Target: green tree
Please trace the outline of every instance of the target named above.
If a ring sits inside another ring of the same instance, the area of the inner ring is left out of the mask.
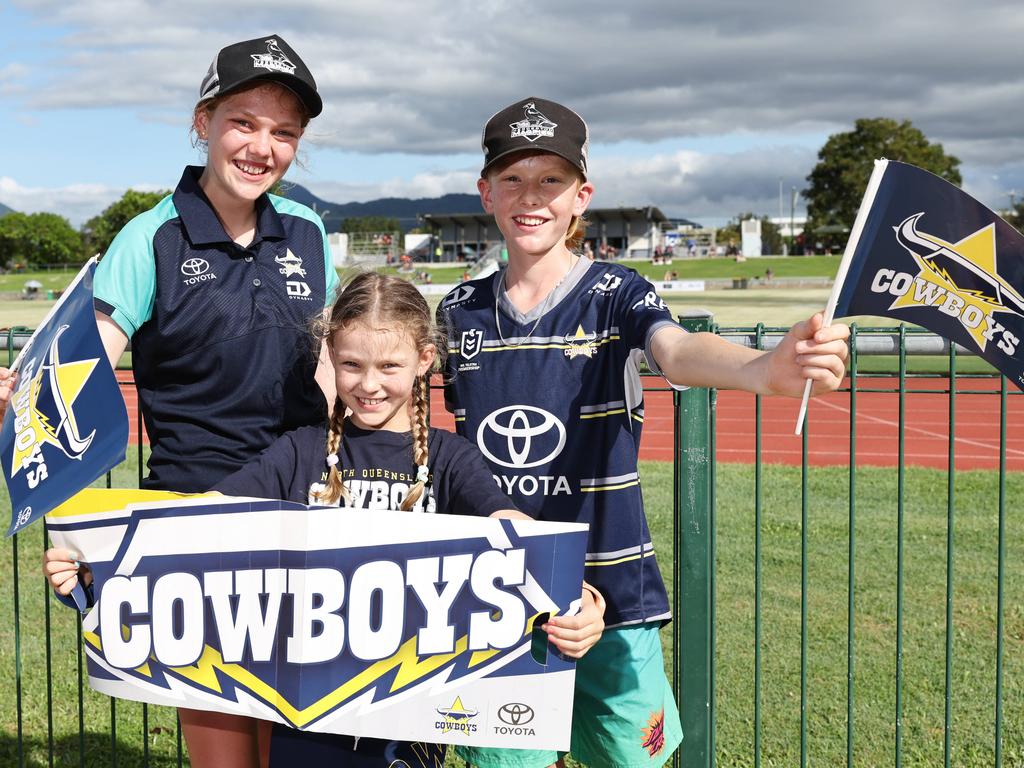
[[[747,212],[739,214],[716,232],[716,243],[728,246],[733,242],[738,250],[742,248],[741,222],[750,219],[759,218],[752,213]],[[768,254],[782,254],[782,240],[778,226],[772,222],[768,216],[760,216],[761,226],[762,252]]]
[[[400,230],[400,224],[396,218],[380,216],[347,217],[342,223],[340,231],[344,233],[392,233]]]
[[[13,212],[0,218],[0,263],[9,266],[20,265],[67,264],[81,262],[81,237],[66,218],[53,213],[40,213],[28,214]]]
[[[1004,220],[1019,231],[1024,231],[1024,201],[1014,202],[1011,208],[1007,209],[1002,215]]]
[[[169,193],[166,191],[146,192],[128,189],[120,199],[106,208],[103,212],[87,221],[81,230],[86,257],[99,253],[104,253],[117,233],[134,217],[154,206]]]
[[[807,178],[810,186],[802,193],[807,201],[808,220],[805,229],[812,243],[816,241],[831,246],[842,245],[853,223],[876,159],[884,158],[909,163],[929,171],[958,186],[963,182],[959,170],[960,160],[954,156],[946,154],[941,144],[929,142],[923,133],[906,120],[900,122],[887,118],[863,118],[856,120],[854,130],[830,136],[818,154],[818,162]]]

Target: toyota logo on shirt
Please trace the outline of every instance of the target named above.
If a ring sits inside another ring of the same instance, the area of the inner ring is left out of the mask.
[[[565,426],[551,413],[543,409],[527,405],[512,405],[492,412],[482,422],[477,432],[476,441],[484,455],[495,464],[511,468],[528,468],[547,464],[560,454],[566,442]]]
[[[210,267],[209,263],[205,259],[194,257],[185,260],[182,264],[180,270],[183,275],[194,277],[206,273]]]

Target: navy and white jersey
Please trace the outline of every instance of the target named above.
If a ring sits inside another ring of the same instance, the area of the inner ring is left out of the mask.
[[[383,430],[363,430],[346,421],[342,433],[338,467],[349,493],[348,501],[341,500],[338,505],[383,510],[397,510],[416,481],[411,432],[402,433]],[[301,428],[282,435],[259,456],[216,485],[214,490],[230,495],[286,500],[312,504],[320,503],[312,494],[325,488],[329,470],[326,460],[327,426],[320,425]],[[495,487],[488,468],[479,452],[469,441],[445,430],[429,429],[428,445],[430,480],[427,493],[418,500],[412,511],[485,516],[502,509],[515,508],[508,497]]]
[[[318,357],[309,332],[310,320],[332,301],[338,282],[320,218],[305,206],[268,194],[256,199],[257,229],[248,248],[232,242],[198,183],[203,168],[188,167],[174,193],[128,223],[111,244],[97,267],[94,292],[97,311],[110,316],[132,341],[133,370],[152,451],[144,487],[191,492],[207,489],[291,428],[324,421],[327,405],[314,377]]]
[[[635,271],[618,265],[580,259],[545,301],[525,315],[516,310],[504,292],[504,273],[460,284],[441,303],[438,316],[448,335],[446,400],[460,434],[476,442],[489,463],[498,484],[523,512],[540,519],[589,523],[590,531],[585,578],[603,592],[607,602],[605,621],[608,626],[667,620],[670,614],[666,590],[658,570],[643,507],[637,462],[644,411],[638,364],[646,351],[649,364],[657,370],[648,349],[653,333],[674,321],[652,285]]]

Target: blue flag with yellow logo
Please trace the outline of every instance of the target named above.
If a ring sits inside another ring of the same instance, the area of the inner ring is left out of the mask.
[[[851,236],[856,246],[848,248],[833,291],[835,316],[872,315],[889,317],[924,327],[978,354],[1024,390],[1024,361],[1020,352],[1024,333],[1024,236],[984,205],[950,183],[922,169],[899,162],[881,160],[877,162]]]
[[[95,320],[92,286],[96,260],[91,260],[80,272],[25,347],[15,364],[19,376],[0,429],[0,461],[9,492],[12,509],[9,537],[93,482],[124,459],[128,436],[128,421],[124,402],[100,340]]]

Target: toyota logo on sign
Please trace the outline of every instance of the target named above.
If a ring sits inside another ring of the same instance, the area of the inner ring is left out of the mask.
[[[564,425],[550,412],[536,407],[525,405],[512,405],[493,412],[486,417],[477,432],[477,444],[488,459],[499,465],[512,468],[528,468],[546,464],[559,455],[565,444],[566,436]]]
[[[507,703],[500,707],[498,711],[498,716],[501,721],[509,725],[516,726],[524,725],[532,721],[534,717],[534,711],[528,705],[521,703]]]
[[[205,259],[195,257],[187,259],[183,262],[180,269],[182,274],[188,276],[199,276],[209,271],[210,265]]]

